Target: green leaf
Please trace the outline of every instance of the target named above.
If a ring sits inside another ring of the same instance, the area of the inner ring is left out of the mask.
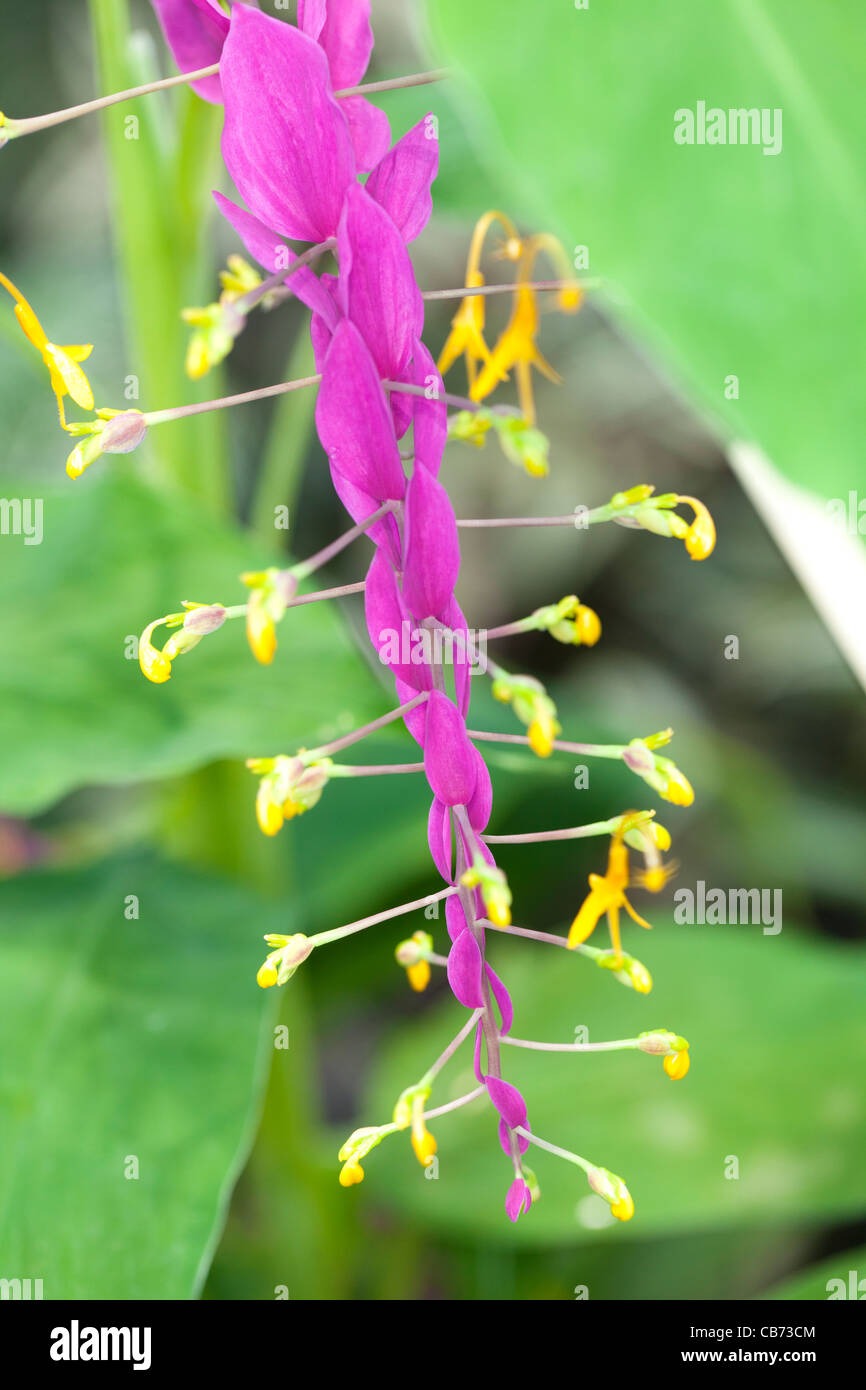
[[[866,1296],[866,1246],[855,1249],[842,1251],[818,1263],[799,1271],[790,1278],[768,1290],[762,1297],[772,1300],[788,1300],[807,1301],[834,1299],[854,1299],[861,1302]]]
[[[3,884],[0,938],[0,1049],[9,1062],[0,1083],[0,1112],[4,1141],[0,1155],[0,1229],[5,1277],[42,1278],[45,1298],[186,1299],[198,1291],[223,1222],[229,1194],[252,1141],[271,1048],[270,1012],[255,984],[258,932],[285,928],[285,912],[216,877],[208,878],[145,856],[110,862],[87,872],[34,875]],[[124,917],[130,894],[139,898],[139,919]]]
[[[218,758],[241,759],[314,746],[382,713],[388,699],[364,668],[334,610],[325,604],[304,605],[287,614],[279,630],[279,651],[270,669],[257,665],[246,643],[243,619],[231,621],[174,664],[171,680],[157,687],[142,677],[130,643],[154,617],[178,610],[183,599],[243,604],[249,591],[237,581],[240,573],[272,562],[260,541],[209,517],[183,497],[170,503],[135,476],[127,459],[102,459],[77,483],[44,497],[43,543],[26,546],[23,536],[8,536],[0,548],[0,584],[9,598],[0,641],[0,707],[7,748],[0,769],[0,810],[20,815],[36,812],[77,786],[141,781],[182,773]]]
[[[429,0],[442,57],[467,73],[473,90],[469,124],[482,139],[509,207],[531,228],[556,230],[568,247],[588,246],[590,274],[603,276],[616,314],[669,364],[728,437],[752,437],[788,477],[827,497],[844,498],[863,481],[864,351],[860,327],[866,314],[866,194],[861,164],[864,52],[849,41],[860,8],[854,0],[819,9],[809,0],[733,0],[711,7],[675,0],[663,13],[640,0],[577,8],[570,4],[512,6],[506,25],[500,0]],[[782,149],[775,157],[756,144],[678,144],[674,138],[676,114],[702,100],[708,108],[782,110]],[[725,398],[726,378],[739,378],[739,399]]]
[[[569,1043],[580,1025],[588,1027],[590,1041],[628,1037],[664,1025],[690,1041],[692,1066],[687,1078],[673,1083],[664,1073],[661,1060],[635,1052],[580,1055],[547,1054],[503,1047],[503,1074],[524,1092],[533,1132],[623,1176],[635,1200],[635,1216],[627,1226],[605,1221],[605,1207],[594,1200],[580,1171],[534,1147],[526,1158],[541,1183],[542,1198],[512,1231],[502,1208],[511,1173],[497,1142],[495,1115],[482,1101],[430,1123],[439,1143],[439,1179],[426,1181],[403,1135],[387,1139],[365,1165],[371,1195],[439,1228],[531,1243],[606,1240],[841,1217],[866,1206],[866,1151],[859,1080],[866,1064],[866,1044],[860,1024],[866,999],[862,950],[817,946],[786,926],[779,936],[763,936],[759,926],[664,926],[648,935],[627,923],[627,947],[649,966],[656,984],[648,997],[624,989],[588,961],[528,941],[497,939],[489,944],[492,963],[510,989],[515,1007],[515,1037]],[[385,1122],[401,1089],[422,1075],[459,1027],[466,1013],[445,1002],[409,1028],[383,1059],[360,1124]],[[475,1083],[467,1044],[432,1093],[430,1109],[472,1089]]]

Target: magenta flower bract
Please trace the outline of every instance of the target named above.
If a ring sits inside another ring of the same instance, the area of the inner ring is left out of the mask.
[[[457,524],[447,491],[438,478],[448,429],[441,376],[422,340],[424,307],[407,247],[428,222],[438,155],[435,120],[426,117],[387,150],[388,124],[355,98],[335,100],[331,91],[356,84],[366,68],[372,43],[367,0],[300,0],[298,29],[235,3],[220,65],[225,108],[223,157],[248,210],[217,194],[217,204],[255,259],[272,274],[293,263],[285,238],[313,243],[335,238],[338,276],[303,268],[287,282],[313,313],[311,332],[321,378],[315,420],[336,491],[355,522],[365,520],[389,503],[392,511],[367,530],[376,550],[366,578],[365,615],[371,642],[393,677],[400,705],[427,696],[404,716],[407,729],[423,750],[424,768],[433,796],[427,827],[432,860],[446,883],[454,886],[469,867],[497,872],[493,854],[479,837],[492,815],[492,786],[484,759],[467,734],[472,652],[467,624],[454,593],[461,563]],[[499,1139],[519,1175],[527,1140],[513,1131],[528,1126],[524,1097],[499,1075],[499,1057],[483,1057],[484,1021],[499,1011],[503,1034],[511,1028],[513,1010],[508,991],[485,961],[483,888],[463,886],[446,901],[446,922],[452,943],[446,969],[454,996],[467,1009],[485,1011],[477,1026],[475,1070],[499,1116]],[[443,666],[424,641],[444,631],[453,637],[449,659],[454,684],[446,694]],[[507,1203],[510,1219],[529,1207],[528,1189],[520,1179],[512,1185]],[[407,470],[398,442],[412,424],[413,460]],[[365,187],[356,176],[372,168]]]
[[[220,62],[224,42],[230,26],[230,15],[214,0],[151,0],[164,36],[181,72],[191,72]],[[221,77],[217,74],[196,81],[191,86],[204,99],[216,105],[222,101]]]
[[[331,86],[336,91],[358,86],[366,71],[373,46],[369,0],[298,0],[298,24],[301,30],[317,42],[325,53],[329,67]],[[348,124],[359,171],[366,172],[374,168],[389,147],[390,129],[386,114],[359,94],[341,99],[340,105]]]
[[[347,122],[330,89],[327,58],[321,48],[300,30],[242,4],[235,3],[219,69],[226,112],[221,146],[225,164],[244,200],[257,218],[283,236],[316,244],[335,234],[348,190],[355,185],[356,165]]]

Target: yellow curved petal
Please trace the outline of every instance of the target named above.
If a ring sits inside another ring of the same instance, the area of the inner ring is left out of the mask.
[[[15,315],[25,335],[32,344],[42,351],[47,341],[44,331],[35,313],[26,301],[15,303],[14,309]]]
[[[42,350],[44,358],[51,372],[53,386],[55,381],[55,375],[60,378],[65,392],[83,409],[93,410],[94,397],[88,380],[81,368],[68,356],[64,350],[51,343],[46,342]],[[55,385],[55,394],[59,394]]]
[[[593,889],[582,904],[572,923],[568,936],[567,945],[569,949],[573,949],[586,940],[595,928],[608,906],[608,895],[606,891]]]
[[[652,925],[640,916],[632,907],[623,893],[621,901],[623,905],[631,918],[638,924],[647,929],[652,929]]]

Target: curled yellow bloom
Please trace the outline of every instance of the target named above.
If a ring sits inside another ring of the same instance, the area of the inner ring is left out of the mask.
[[[619,919],[620,910],[624,908],[631,918],[645,929],[652,926],[636,913],[627,899],[625,890],[629,883],[629,863],[628,850],[622,839],[628,827],[628,816],[624,816],[619,827],[611,838],[606,875],[590,874],[589,879],[590,892],[582,904],[572,923],[567,943],[570,950],[586,940],[595,928],[602,915],[607,915],[613,949],[617,966],[623,961],[620,936]]]
[[[49,373],[51,386],[56,398],[61,426],[66,428],[63,400],[67,394],[83,409],[92,410],[95,401],[88,379],[78,364],[87,359],[93,349],[91,344],[58,346],[49,341],[34,310],[17,288],[4,274],[0,273],[0,282],[15,301],[15,315],[24,334],[40,353]]]
[[[504,927],[511,925],[511,914],[510,907],[505,903],[498,900],[494,900],[487,907],[487,914],[488,918],[495,926]]]
[[[512,369],[516,372],[520,408],[525,421],[532,426],[536,421],[531,373],[533,366],[555,384],[561,383],[561,377],[542,355],[536,343],[540,319],[536,292],[530,288],[533,267],[537,257],[542,251],[547,252],[564,272],[566,278],[572,279],[572,272],[563,248],[556,238],[548,234],[540,234],[530,238],[524,246],[517,273],[511,317],[480,374],[470,389],[470,398],[475,401],[482,401]],[[580,288],[574,282],[558,294],[558,307],[565,312],[574,312],[580,303]]]
[[[694,519],[687,529],[684,539],[686,549],[692,560],[703,560],[712,553],[716,542],[716,532],[713,519],[705,504],[698,499],[690,496],[680,495],[677,500],[689,504],[694,510]]]
[[[154,683],[163,683],[170,679],[172,671],[171,659],[151,643],[151,635],[156,627],[160,626],[166,619],[160,618],[149,624],[139,639],[138,650],[140,669],[147,679]]]
[[[479,363],[490,364],[490,353],[484,338],[486,311],[484,295],[467,295],[461,301],[458,309],[452,320],[451,329],[438,359],[438,369],[444,375],[458,358],[463,354],[470,387],[474,385]],[[503,227],[507,238],[501,252],[504,258],[517,261],[521,254],[522,245],[515,227],[507,215],[496,210],[490,210],[481,217],[475,227],[469,251],[464,282],[468,288],[482,288],[486,283],[480,266],[485,238],[491,226],[497,222]]]

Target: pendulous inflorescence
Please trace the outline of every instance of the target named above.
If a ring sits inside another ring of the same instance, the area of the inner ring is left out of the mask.
[[[439,128],[431,113],[392,144],[389,122],[361,84],[373,46],[368,0],[299,0],[297,27],[238,2],[228,12],[212,0],[152,0],[166,38],[184,75],[150,87],[189,79],[204,100],[224,104],[223,156],[243,204],[213,195],[259,272],[240,254],[230,256],[217,301],[182,311],[192,330],[185,368],[196,379],[226,357],[256,307],[296,297],[308,307],[317,374],[222,400],[146,412],[97,409],[82,366],[91,347],[53,345],[21,291],[0,274],[22,329],[45,362],[63,429],[77,440],[66,466],[73,479],[103,454],[135,450],[148,430],[196,410],[218,409],[298,389],[317,389],[316,425],[335,489],[354,524],[307,560],[242,575],[247,597],[234,605],[189,600],[147,623],[139,643],[140,670],[155,685],[171,680],[175,663],[234,619],[243,618],[253,656],[268,666],[292,607],[362,593],[370,642],[393,676],[396,704],[377,720],[324,745],[251,756],[257,823],[268,837],[318,804],[334,780],[387,774],[424,776],[432,794],[427,830],[431,858],[444,886],[413,902],[310,935],[270,935],[256,979],[263,989],[285,984],[315,950],[434,903],[443,903],[450,944],[439,953],[428,930],[415,931],[395,948],[412,990],[424,991],[435,969],[443,969],[464,1016],[449,1047],[397,1099],[390,1121],[356,1130],[339,1151],[343,1187],[361,1182],[367,1157],[386,1136],[407,1132],[419,1163],[431,1164],[438,1144],[427,1125],[478,1101],[490,1107],[511,1175],[504,1206],[513,1222],[539,1198],[539,1183],[524,1159],[531,1144],[578,1167],[620,1221],[633,1215],[632,1197],[618,1175],[533,1133],[525,1099],[504,1074],[503,1055],[508,1046],[562,1052],[630,1050],[661,1058],[668,1077],[682,1079],[689,1069],[688,1042],[664,1028],[605,1043],[558,1043],[516,1038],[512,997],[488,961],[488,937],[501,931],[580,954],[641,995],[653,987],[647,967],[622,948],[621,913],[649,929],[627,896],[632,887],[658,894],[671,876],[670,835],[651,809],[624,809],[601,823],[507,836],[489,832],[494,796],[482,749],[490,741],[516,744],[542,759],[561,751],[617,760],[667,803],[687,807],[695,795],[687,778],[665,753],[671,729],[610,746],[563,741],[560,713],[541,681],[484,657],[494,696],[514,712],[514,734],[473,729],[470,718],[471,675],[479,663],[478,638],[456,598],[461,533],[485,527],[622,525],[682,541],[692,560],[706,559],[716,542],[712,518],[701,500],[639,484],[580,516],[457,519],[440,473],[449,440],[481,448],[494,436],[508,459],[538,479],[549,469],[549,442],[537,426],[532,372],[560,381],[538,346],[543,305],[571,315],[585,294],[557,238],[546,232],[523,233],[502,210],[484,212],[472,235],[463,287],[421,294],[408,249],[430,220]],[[512,895],[494,846],[595,837],[609,839],[605,873],[594,873],[567,937],[512,924]],[[602,636],[601,620],[577,595],[571,594],[483,635],[496,642],[534,630],[572,646],[594,648]],[[411,763],[366,766],[341,761],[339,755],[392,721],[402,721],[419,751]],[[364,578],[336,588],[302,588],[342,550],[363,538],[374,550]],[[458,1049],[473,1040],[476,1086],[465,1095],[431,1107],[438,1078]],[[437,364],[423,340],[425,298],[460,300]],[[123,98],[121,94],[50,116],[0,123],[4,141]],[[486,340],[486,297],[504,292],[512,294],[512,315],[492,348]],[[465,360],[469,397],[446,393],[442,377],[460,359]],[[487,260],[514,267],[513,283],[487,283]],[[518,404],[484,404],[514,377]],[[605,916],[611,947],[590,946],[587,940]],[[533,280],[540,256],[552,263],[558,280]],[[66,396],[91,418],[66,421]],[[435,80],[435,72],[376,86]],[[337,270],[320,271],[329,255]]]

